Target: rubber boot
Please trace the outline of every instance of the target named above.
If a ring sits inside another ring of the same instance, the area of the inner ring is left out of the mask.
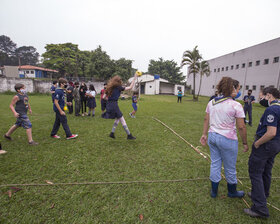
[[[212,198],[216,198],[218,191],[219,182],[212,182],[211,180],[211,185],[212,189],[211,187],[211,193],[210,194]]]
[[[231,184],[227,183],[228,191],[228,197],[233,198],[237,198],[235,197],[240,198],[241,198],[245,195],[244,191],[238,191],[236,190],[237,184]]]

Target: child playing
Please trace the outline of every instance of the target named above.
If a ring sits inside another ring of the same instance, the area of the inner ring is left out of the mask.
[[[81,116],[80,113],[80,108],[81,104],[80,99],[79,86],[79,82],[75,82],[74,86],[75,86],[73,91],[73,95],[75,103],[75,116]]]
[[[67,87],[67,80],[63,78],[60,78],[58,83],[59,85],[60,86],[56,89],[55,94],[53,108],[56,115],[55,124],[54,122],[53,128],[51,132],[51,137],[59,139],[61,137],[57,135],[57,133],[58,131],[61,123],[63,127],[66,134],[66,139],[73,139],[77,137],[79,135],[75,134],[72,134],[67,123],[67,119],[66,115],[64,111],[65,102],[64,91]]]
[[[116,138],[115,137],[114,133],[116,129],[119,122],[121,122],[122,125],[124,129],[127,134],[127,138],[128,140],[132,140],[136,139],[130,132],[128,128],[125,120],[122,113],[119,108],[118,103],[118,99],[122,91],[127,90],[129,90],[133,88],[137,75],[135,72],[134,78],[130,86],[128,87],[123,87],[121,78],[119,76],[115,76],[110,79],[108,83],[106,91],[103,97],[104,99],[107,95],[108,96],[108,100],[106,108],[106,112],[102,115],[103,118],[110,119],[115,119],[112,130],[109,136],[109,137],[114,138]]]
[[[107,85],[107,83],[104,83],[104,89],[101,90],[101,94],[100,99],[101,103],[100,101],[101,105],[101,107],[102,115],[105,111],[108,99],[108,97],[104,97],[106,98],[104,100],[103,97],[105,93]]]
[[[88,116],[91,116],[91,112],[93,117],[95,116],[95,115],[96,99],[95,101],[96,92],[94,86],[91,84],[90,83],[89,90],[87,90],[86,94],[88,98],[87,107],[88,105],[89,111]]]
[[[29,99],[26,93],[25,87],[22,83],[17,83],[14,88],[17,93],[13,98],[10,104],[10,108],[14,115],[17,119],[16,122],[8,131],[4,136],[7,140],[12,140],[11,135],[18,127],[22,126],[26,131],[28,139],[28,143],[31,145],[38,145],[38,143],[34,141],[33,142],[32,133],[32,125],[27,115],[27,110],[29,110],[29,113],[32,114],[32,111],[30,105],[28,101]]]
[[[131,118],[136,118],[135,115],[137,111],[137,96],[138,92],[133,92],[132,101],[132,103],[133,111],[130,113],[129,114]]]

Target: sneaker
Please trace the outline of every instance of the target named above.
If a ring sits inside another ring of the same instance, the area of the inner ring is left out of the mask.
[[[244,212],[250,216],[252,217],[261,218],[268,218],[268,216],[265,216],[261,214],[255,212],[250,209],[251,208],[247,208],[243,210],[245,211]]]
[[[132,135],[132,134],[128,135],[127,136],[127,140],[135,140],[137,138],[133,136]]]
[[[28,143],[30,144],[28,145],[38,145],[39,143],[34,141],[32,141]]]
[[[9,136],[7,136],[6,133],[3,137],[9,140],[11,140],[13,139]]]
[[[68,139],[66,140],[74,139],[78,137],[78,134],[73,134],[65,139]]]
[[[133,115],[133,116],[130,117],[135,118],[137,117]]]
[[[0,150],[0,154],[4,154],[8,152],[4,150]]]
[[[91,116],[89,113],[87,116]]]
[[[115,139],[115,136],[113,132],[111,132],[109,136],[110,137],[114,139]]]
[[[52,135],[51,137],[53,138],[60,139],[61,137],[57,135]]]
[[[129,113],[129,114],[132,119],[132,113]]]

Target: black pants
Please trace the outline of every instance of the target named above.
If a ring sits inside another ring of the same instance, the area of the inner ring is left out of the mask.
[[[79,115],[80,111],[80,100],[78,100],[76,101],[75,99],[75,115]]]
[[[86,98],[81,98],[81,105],[82,113],[86,112],[86,110],[87,98],[85,97]]]
[[[248,162],[249,168],[249,174],[251,181],[252,186],[251,197],[253,204],[254,205],[250,208],[254,211],[265,216],[269,216],[269,212],[267,207],[267,203],[266,199],[269,195],[270,186],[271,182],[271,172],[273,167],[274,159],[280,150],[279,143],[280,145],[280,138],[276,139],[274,138],[268,142],[263,144],[257,149],[253,145],[251,154]]]
[[[56,116],[54,125],[53,126],[52,133],[51,131],[51,136],[52,136],[56,135],[60,127],[60,125],[61,123],[63,127],[66,134],[66,137],[68,137],[72,136],[72,134],[69,127],[67,123],[67,119],[66,115],[62,115],[58,112],[56,112]]]
[[[73,112],[73,103],[71,102],[69,103],[72,103],[71,107],[70,105],[67,105],[67,106],[69,113],[70,114],[74,113]]]
[[[249,121],[249,125],[252,125],[252,106],[250,106],[244,105],[244,107],[245,118],[246,120],[246,115],[248,112]]]
[[[178,96],[177,103],[180,101],[181,104],[182,97]]]

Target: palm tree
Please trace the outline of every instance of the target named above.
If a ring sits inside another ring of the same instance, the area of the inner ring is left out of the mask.
[[[195,96],[195,81],[196,75],[199,71],[199,64],[202,57],[199,53],[199,50],[196,48],[199,46],[196,46],[192,51],[188,50],[183,53],[183,58],[181,63],[181,67],[188,65],[188,75],[193,74],[193,99],[194,101],[197,100]]]
[[[199,88],[197,98],[198,99],[200,92],[202,80],[203,75],[206,75],[208,77],[210,74],[210,70],[209,63],[206,61],[202,61],[199,63],[199,67],[200,81]]]

